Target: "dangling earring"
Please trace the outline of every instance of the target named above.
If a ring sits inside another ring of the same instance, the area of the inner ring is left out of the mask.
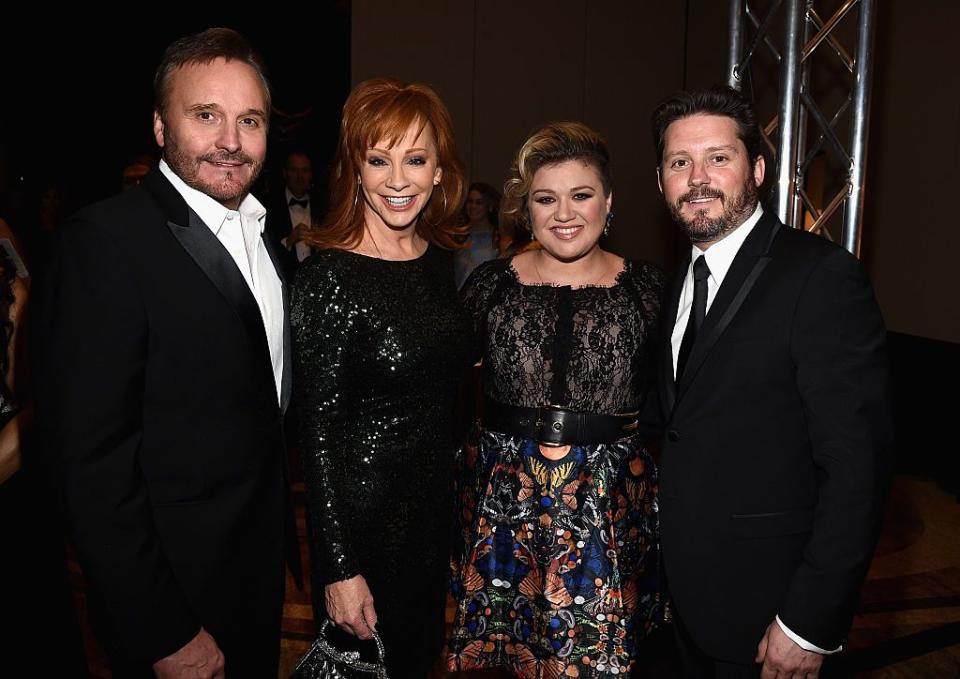
[[[609,211],[606,216],[605,222],[602,234],[604,237],[608,236],[610,231],[613,218],[613,212]]]
[[[448,204],[445,189],[441,181],[434,182],[434,187],[438,186],[440,187],[443,199],[443,215],[445,215],[447,211]],[[429,200],[432,201],[434,193],[432,192]],[[436,226],[436,224],[433,225]]]
[[[355,210],[358,204],[360,194],[361,190],[362,181],[360,176],[358,174],[357,181],[358,185],[352,210]]]

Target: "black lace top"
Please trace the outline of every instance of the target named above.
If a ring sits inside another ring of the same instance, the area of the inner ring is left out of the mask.
[[[475,322],[476,354],[483,357],[484,394],[505,404],[532,407],[556,405],[574,410],[598,413],[614,413],[638,409],[644,394],[651,388],[653,349],[663,284],[661,272],[648,263],[628,261],[611,287],[580,287],[521,284],[510,260],[494,260],[478,266],[461,289],[461,298]]]

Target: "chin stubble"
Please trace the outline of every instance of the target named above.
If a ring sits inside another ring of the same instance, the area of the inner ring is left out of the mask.
[[[666,204],[673,219],[684,231],[692,243],[716,242],[739,226],[752,214],[758,201],[759,190],[749,176],[741,189],[730,201],[722,191],[708,187],[691,190],[672,203]],[[708,197],[719,198],[724,208],[723,213],[715,218],[708,218],[705,210],[696,212],[692,218],[688,219],[681,214],[683,202]]]
[[[193,157],[183,153],[174,138],[168,138],[164,147],[163,156],[169,166],[188,186],[204,193],[222,203],[241,199],[246,196],[261,171],[262,163],[256,162],[249,156],[241,151],[232,153],[226,152],[209,153],[198,157]],[[228,172],[223,183],[211,184],[200,180],[200,167],[203,162],[230,162],[247,164],[251,169],[249,181],[238,187],[233,172]]]

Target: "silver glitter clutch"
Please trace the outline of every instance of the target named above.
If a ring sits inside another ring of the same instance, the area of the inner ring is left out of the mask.
[[[291,675],[291,679],[388,679],[385,663],[385,649],[379,635],[373,630],[373,641],[376,645],[378,653],[378,661],[373,663],[360,660],[359,653],[355,651],[340,651],[330,644],[325,635],[328,628],[334,623],[327,618],[321,625],[317,638],[309,650],[300,660]]]

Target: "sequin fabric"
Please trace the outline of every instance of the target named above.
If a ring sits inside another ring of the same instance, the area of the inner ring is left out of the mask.
[[[338,250],[319,251],[298,270],[291,306],[296,366],[296,396],[301,424],[301,448],[308,502],[309,536],[316,586],[363,574],[373,594],[389,664],[416,667],[418,654],[431,651],[420,639],[442,638],[443,594],[452,520],[454,451],[452,413],[460,380],[469,366],[469,322],[456,295],[451,254],[431,245],[420,259],[392,262]]]
[[[6,380],[0,377],[0,430],[16,415],[19,410],[6,383]]]
[[[637,641],[652,629],[660,614],[656,505],[657,475],[655,465],[637,435],[609,444],[575,446],[559,461],[546,458],[535,441],[478,428],[459,454],[458,490],[459,548],[455,554],[452,585],[457,607],[447,663],[451,671],[504,666],[523,679],[628,676],[634,660]],[[480,265],[460,292],[475,325],[476,346],[483,354],[484,393],[503,403],[532,407],[556,404],[575,410],[608,413],[636,410],[651,387],[651,361],[663,279],[650,265],[627,261],[613,286],[579,288],[523,285],[507,260]]]

